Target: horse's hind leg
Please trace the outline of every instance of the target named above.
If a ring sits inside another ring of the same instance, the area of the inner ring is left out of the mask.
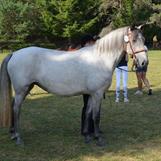
[[[12,114],[10,115],[12,115],[12,119],[11,126],[9,130],[9,131],[11,134],[12,136],[15,132],[14,125],[14,115],[13,110],[14,102],[14,98],[12,101],[12,106],[11,104],[12,111],[11,109]]]
[[[23,143],[22,142],[20,135],[20,131],[18,130],[20,130],[19,121],[20,115],[20,111],[22,103],[26,96],[29,91],[29,87],[24,87],[23,90],[20,91],[15,93],[15,96],[13,106],[13,127],[12,129],[13,131],[11,139],[16,139],[16,143],[19,144]]]

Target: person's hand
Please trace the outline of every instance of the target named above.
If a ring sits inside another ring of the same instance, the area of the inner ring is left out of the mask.
[[[131,71],[134,71],[134,69],[135,68],[131,67]]]
[[[131,59],[132,57],[133,59],[133,55],[131,54],[129,54]]]

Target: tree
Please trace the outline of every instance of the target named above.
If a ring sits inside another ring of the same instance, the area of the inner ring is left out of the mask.
[[[128,25],[132,23],[133,19],[133,6],[134,0],[116,0],[118,1],[112,0],[103,0],[102,4],[100,8],[103,13],[103,14],[107,19],[104,18],[106,21],[107,22],[106,25],[111,24],[112,24],[112,28],[117,28],[119,27]]]
[[[157,26],[159,26],[161,29],[161,2],[157,1],[155,1],[152,6],[153,10],[153,12],[151,16],[150,15],[150,20],[151,22],[155,22]]]
[[[32,4],[28,2],[19,0],[0,0],[0,39],[7,40],[16,40],[23,41],[30,37],[30,35],[34,36],[36,34],[37,35],[41,29],[41,25],[39,17],[39,12],[35,5]]]
[[[120,0],[119,4],[119,8],[118,12],[115,13],[115,19],[114,17],[113,22],[114,28],[117,28],[121,26],[125,26],[133,23],[133,6],[134,0]]]
[[[98,8],[100,0],[94,0],[96,1],[90,0],[82,0],[84,1],[78,0],[52,0],[48,1],[42,0],[39,3],[42,9],[42,14],[41,18],[45,25],[45,30],[47,34],[51,33],[51,36],[66,38],[70,39],[73,38],[78,38],[80,34],[82,34],[88,32],[96,33],[98,27],[96,28],[98,21],[99,23]]]
[[[134,16],[135,22],[141,23],[143,24],[148,22],[149,24],[144,27],[144,34],[146,37],[147,44],[151,45],[152,43],[153,37],[156,35],[159,41],[161,40],[161,2],[157,0],[145,0],[147,1],[141,0],[135,0],[134,7]]]
[[[22,19],[22,15],[24,14],[24,10],[25,12],[27,6],[22,4],[23,3],[15,3],[14,1],[6,0],[1,0],[0,9],[0,28],[1,38],[6,39],[13,39],[17,38],[16,35],[19,36],[20,39],[26,35],[28,33],[26,32],[23,33],[24,28],[26,28],[26,24]],[[21,16],[21,17],[19,16],[20,14]]]

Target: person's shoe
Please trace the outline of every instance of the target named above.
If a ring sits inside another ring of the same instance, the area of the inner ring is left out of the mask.
[[[135,95],[142,95],[144,93],[142,91],[138,90],[135,92]]]
[[[149,89],[148,94],[148,95],[152,95],[152,89]]]
[[[129,99],[128,98],[124,98],[124,102],[127,103],[129,102]]]
[[[119,98],[116,98],[115,102],[118,103],[119,102]]]

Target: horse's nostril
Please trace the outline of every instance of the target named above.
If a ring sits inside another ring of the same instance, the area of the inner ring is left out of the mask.
[[[145,62],[142,62],[142,66],[146,65],[145,64]]]

